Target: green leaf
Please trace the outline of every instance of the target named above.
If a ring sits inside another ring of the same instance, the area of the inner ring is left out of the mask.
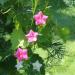
[[[25,48],[27,45],[25,38],[25,34],[23,32],[21,28],[17,28],[19,29],[14,29],[11,35],[11,39],[12,47],[10,47],[14,50],[18,48],[19,47]]]
[[[36,48],[34,51],[35,54],[40,54],[38,55],[44,59],[48,57],[48,53],[46,49],[45,51],[43,48]]]

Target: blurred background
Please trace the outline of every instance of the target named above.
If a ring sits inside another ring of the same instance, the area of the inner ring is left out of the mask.
[[[26,73],[22,70],[21,69],[20,73],[16,71],[15,67],[13,67],[16,63],[15,57],[13,57],[13,54],[14,52],[17,48],[19,46],[25,47],[28,46],[26,41],[24,41],[24,45],[22,46],[22,44],[21,43],[24,37],[24,33],[25,35],[31,28],[36,31],[38,30],[35,28],[34,20],[32,19],[35,13],[39,12],[37,11],[42,11],[47,15],[48,15],[47,27],[42,30],[42,34],[44,34],[48,32],[48,35],[42,36],[45,38],[41,39],[39,36],[40,41],[37,42],[39,49],[38,47],[34,53],[36,53],[44,60],[46,60],[47,54],[44,54],[47,52],[44,52],[46,48],[44,47],[50,48],[48,49],[52,51],[57,49],[55,47],[56,45],[58,52],[56,50],[56,53],[52,53],[50,56],[53,61],[52,62],[49,68],[47,66],[46,69],[42,70],[43,72],[43,74],[36,74],[32,73],[35,75],[75,75],[75,0],[15,0],[0,0],[0,75],[26,75],[24,74]],[[64,46],[64,50],[58,49],[58,46]],[[31,61],[36,60],[34,59],[38,57],[36,55],[36,57]],[[40,60],[42,60],[39,57],[37,58]],[[42,52],[44,53],[43,55],[41,54]],[[27,75],[32,75],[30,74],[26,74]],[[41,61],[42,63],[45,61]],[[29,72],[27,69],[26,71]],[[21,25],[20,26],[20,27],[17,26]],[[19,29],[18,30],[18,31],[15,30]],[[20,41],[20,42],[18,41],[19,39]],[[49,40],[46,40],[47,39]],[[47,41],[44,41],[45,40]],[[46,44],[47,43],[49,44]],[[56,57],[58,58],[55,58]]]

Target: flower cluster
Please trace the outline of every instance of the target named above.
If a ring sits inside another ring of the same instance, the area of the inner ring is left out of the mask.
[[[35,24],[39,26],[42,25],[46,24],[46,19],[47,21],[48,16],[45,15],[41,12],[43,11],[38,12],[36,15],[34,15],[33,19],[34,17],[35,23]],[[28,53],[27,49],[18,48],[15,54],[15,56],[18,60],[20,62],[23,60],[28,60]],[[30,43],[36,42],[38,37],[39,33],[34,31],[31,29],[27,35],[25,35],[26,38],[29,44]]]

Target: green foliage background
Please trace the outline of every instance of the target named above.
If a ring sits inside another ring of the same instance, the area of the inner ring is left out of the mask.
[[[59,65],[60,60],[66,55],[65,52],[65,46],[66,40],[74,40],[74,36],[75,30],[74,31],[75,23],[75,1],[73,0],[15,0],[0,0],[0,75],[21,75],[32,75],[30,74],[39,75],[46,75],[47,71],[49,74],[53,74],[52,72],[55,66]],[[32,62],[36,60],[36,57],[39,60],[41,60],[41,63],[45,65],[44,66],[41,72],[41,73],[32,72],[31,69],[32,69],[31,65],[30,67],[27,67],[18,72],[14,66],[17,64],[16,59],[13,55],[15,51],[19,46],[23,48],[27,48],[26,47],[29,49],[29,55],[31,58],[31,60],[25,63],[28,65],[30,61]],[[34,14],[35,14],[39,11],[43,11],[49,17],[47,23],[48,24],[44,27],[43,28],[40,33],[44,34],[42,35],[44,36],[39,36],[38,39],[39,39],[35,45],[35,50],[33,46],[31,48],[27,42],[24,35],[28,33],[30,29],[32,29],[36,31],[38,31],[38,29],[35,24],[33,18]],[[34,54],[31,56],[32,52]],[[32,57],[36,56],[35,57],[35,58]],[[70,37],[68,36],[71,35]],[[31,49],[31,53],[30,51]]]

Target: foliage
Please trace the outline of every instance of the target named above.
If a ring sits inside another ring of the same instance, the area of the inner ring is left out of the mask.
[[[39,75],[46,75],[46,72],[52,73],[51,72],[49,69],[50,69],[55,65],[59,64],[59,62],[64,56],[65,52],[65,48],[64,44],[67,38],[67,35],[70,34],[70,31],[72,31],[73,25],[74,27],[75,21],[74,23],[75,15],[75,6],[74,2],[72,5],[72,1],[74,0],[15,0],[0,0],[0,75],[12,75],[14,72],[14,75],[32,75],[30,74]],[[18,71],[17,70],[15,67],[15,66],[17,63],[16,58],[14,56],[14,52],[15,54],[16,50],[18,47],[25,48],[29,49],[28,50],[28,54],[29,58],[27,61],[24,61],[23,68]],[[44,11],[42,12],[48,16],[47,24],[43,27],[39,27],[35,25],[35,20],[34,22],[33,16],[40,11]],[[37,42],[31,44],[28,43],[26,38],[25,37],[25,36],[29,31],[31,29],[43,35],[39,35],[38,38]],[[36,62],[34,61],[39,60],[42,65],[43,65],[40,72],[35,71],[32,66],[31,63]],[[70,26],[68,25],[72,25],[72,28],[70,28]],[[67,25],[66,26],[66,27],[63,26]],[[69,29],[71,29],[71,30],[69,31]]]

